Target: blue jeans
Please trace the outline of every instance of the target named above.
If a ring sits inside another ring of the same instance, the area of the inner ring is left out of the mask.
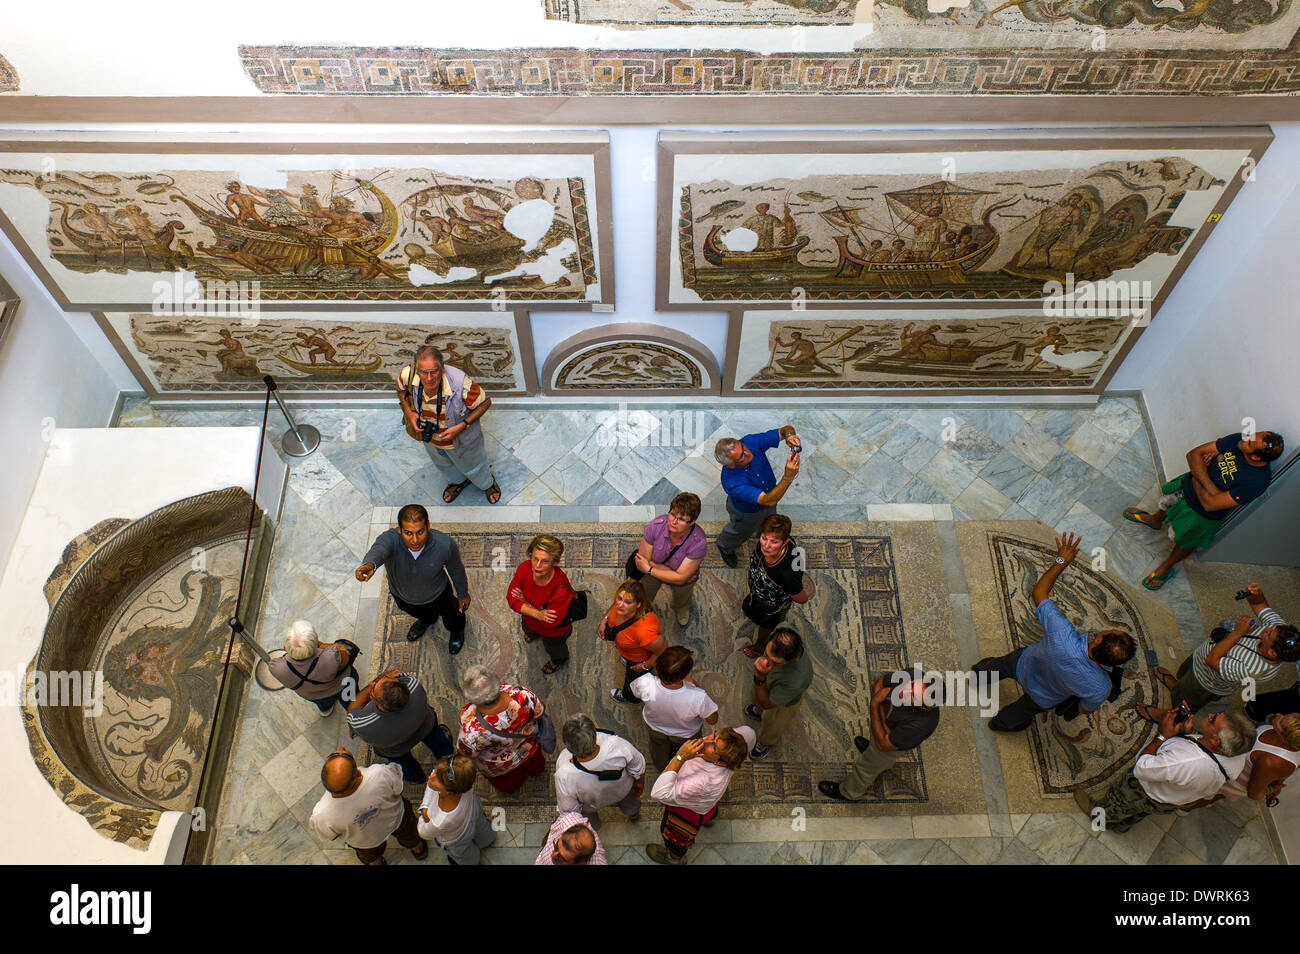
[[[435,715],[435,725],[433,730],[416,744],[424,744],[432,753],[436,760],[451,755],[455,750],[450,738],[442,725],[437,723]],[[383,757],[389,762],[395,762],[401,766],[404,780],[408,782],[417,782],[422,784],[427,781],[427,775],[411,752],[412,750],[398,757]]]

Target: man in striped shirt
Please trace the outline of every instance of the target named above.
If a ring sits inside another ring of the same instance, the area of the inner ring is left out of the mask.
[[[1172,693],[1175,704],[1185,701],[1193,712],[1210,703],[1240,690],[1248,685],[1266,683],[1277,674],[1282,663],[1300,661],[1300,634],[1275,610],[1271,608],[1258,583],[1249,583],[1246,589],[1248,602],[1255,615],[1239,617],[1229,631],[1227,625],[1215,629],[1207,640],[1182,663],[1176,676],[1157,666],[1153,673]]]
[[[442,494],[443,503],[451,503],[470,482],[484,492],[489,503],[496,504],[502,494],[491,471],[479,420],[491,405],[491,400],[469,376],[459,369],[445,365],[441,351],[432,345],[425,345],[418,350],[413,364],[402,368],[398,376],[397,389],[408,434],[425,443],[432,461],[448,483]]]

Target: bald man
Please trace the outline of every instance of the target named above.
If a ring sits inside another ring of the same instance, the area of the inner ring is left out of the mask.
[[[942,702],[943,683],[936,673],[928,679],[918,666],[912,670],[900,670],[879,678],[873,683],[870,707],[870,738],[858,736],[853,739],[859,755],[843,783],[820,781],[817,787],[826,796],[836,800],[857,801],[865,797],[878,776],[891,767],[904,752],[918,747],[937,727],[940,714],[938,707]]]
[[[548,836],[535,861],[537,866],[570,865],[608,865],[606,855],[598,837],[585,816],[578,812],[567,812],[559,815],[549,830]]]
[[[384,855],[388,837],[392,835],[420,861],[428,855],[428,844],[418,836],[416,817],[409,802],[403,796],[402,768],[396,763],[369,766],[362,772],[349,752],[342,747],[327,758],[321,772],[322,783],[327,792],[314,807],[308,826],[325,841],[332,842],[341,839],[352,848],[363,865],[385,865]]]

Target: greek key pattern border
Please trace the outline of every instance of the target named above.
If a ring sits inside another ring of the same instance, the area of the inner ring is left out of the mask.
[[[710,94],[719,95],[944,95],[965,94],[1174,96],[1294,95],[1300,92],[1300,33],[1288,49],[1268,51],[1093,51],[1088,50],[880,51],[762,54],[738,50],[439,49],[408,47],[297,46],[239,46],[244,70],[259,91],[267,94],[569,96]]]

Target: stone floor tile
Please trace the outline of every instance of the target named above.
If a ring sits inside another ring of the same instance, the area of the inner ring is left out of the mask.
[[[1145,863],[1152,866],[1161,865],[1204,865],[1204,861],[1170,835],[1166,835]]]
[[[1017,833],[1017,839],[1040,856],[1047,864],[1068,864],[1089,836],[1070,819],[1057,814],[1038,813],[1031,816]]]

